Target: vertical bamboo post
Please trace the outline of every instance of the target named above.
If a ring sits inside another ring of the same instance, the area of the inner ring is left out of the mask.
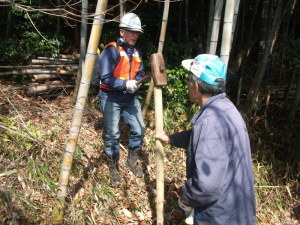
[[[222,38],[222,43],[220,57],[225,64],[228,65],[230,50],[231,46],[231,42],[232,28],[234,12],[235,0],[227,0],[226,3],[225,11],[224,16],[223,33]]]
[[[75,149],[80,131],[83,116],[84,108],[86,101],[90,84],[91,77],[94,63],[96,58],[97,50],[103,25],[104,16],[104,12],[107,6],[107,0],[98,0],[94,19],[87,51],[83,73],[80,85],[77,99],[73,114],[72,124],[69,133],[69,137],[67,142],[62,164],[61,165],[61,170],[59,180],[59,184],[58,199],[56,207],[53,212],[53,224],[62,224],[64,215],[64,203],[67,192],[67,187],[71,170],[72,162]]]
[[[209,53],[214,55],[215,53],[216,55],[217,44],[218,42],[219,30],[221,18],[223,6],[223,0],[216,0],[215,7],[213,26],[211,36],[210,42]]]
[[[81,20],[80,39],[80,52],[79,65],[76,80],[76,85],[74,89],[73,95],[73,99],[74,101],[76,100],[82,75],[82,69],[84,65],[84,60],[86,52],[86,48],[87,32],[87,20],[86,16],[88,12],[88,0],[82,0],[82,10],[81,14],[82,16]]]

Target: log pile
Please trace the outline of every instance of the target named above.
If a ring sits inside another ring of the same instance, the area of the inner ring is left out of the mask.
[[[62,90],[66,90],[74,87],[75,85],[76,77],[78,69],[78,56],[66,55],[60,55],[60,58],[54,58],[40,57],[32,60],[30,65],[22,66],[0,66],[0,69],[10,69],[10,71],[0,72],[0,76],[15,75],[30,75],[30,83],[23,87],[25,94],[29,96],[50,94],[49,95],[60,93]]]

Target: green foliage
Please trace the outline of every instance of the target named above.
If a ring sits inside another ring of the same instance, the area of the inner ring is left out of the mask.
[[[168,69],[167,72],[168,85],[163,88],[164,107],[166,115],[165,119],[168,129],[177,129],[181,127],[185,127],[187,123],[190,116],[195,113],[195,108],[191,106],[194,104],[190,102],[186,82],[187,75],[186,70],[180,67],[176,67],[173,69]]]
[[[43,40],[37,33],[31,32],[25,32],[20,35],[20,39],[11,38],[0,43],[0,52],[2,52],[2,56],[0,59],[0,64],[4,65],[7,64],[11,65],[24,64],[29,63],[30,60],[39,56],[47,56],[54,57],[58,55],[60,48],[61,42],[56,39]]]

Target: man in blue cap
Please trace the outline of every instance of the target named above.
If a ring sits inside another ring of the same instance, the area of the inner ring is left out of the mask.
[[[182,131],[169,136],[165,134],[157,134],[155,138],[166,144],[170,144],[177,147],[188,149],[187,158],[187,179],[181,190],[179,202],[181,206],[186,206],[194,209],[194,224],[207,225],[252,225],[256,223],[256,216],[253,172],[252,167],[251,152],[248,133],[245,123],[240,113],[231,101],[227,98],[225,93],[226,77],[226,65],[222,62],[220,58],[214,55],[202,54],[193,59],[184,60],[181,65],[189,71],[188,83],[189,97],[190,101],[197,103],[200,107],[199,111],[195,114],[191,121],[193,126],[191,130]]]

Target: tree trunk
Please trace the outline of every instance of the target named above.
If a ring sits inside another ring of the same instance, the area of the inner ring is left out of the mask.
[[[185,0],[185,33],[186,39],[188,42],[189,38],[189,0]]]
[[[268,10],[269,0],[263,0],[262,5],[261,25],[260,32],[259,48],[258,55],[258,63],[261,63],[263,59],[263,57],[265,53],[267,32],[268,25],[267,27],[268,15]]]
[[[281,12],[283,8],[283,2],[282,0],[278,0],[278,4],[276,10],[272,24],[272,29],[270,30],[266,45],[265,51],[262,62],[259,65],[254,78],[252,82],[251,88],[248,94],[247,103],[248,113],[250,114],[252,113],[255,106],[256,98],[257,100],[258,96],[260,88],[264,75],[269,58],[271,52],[270,52],[273,40],[275,36],[277,30],[279,29],[281,21],[280,16],[281,16]]]
[[[96,56],[103,25],[104,19],[104,12],[107,6],[107,0],[98,0],[96,8],[95,16],[92,28],[87,52],[85,60],[85,64],[82,77],[77,99],[76,104],[74,108],[74,112],[71,126],[65,152],[64,154],[59,180],[59,185],[58,198],[57,205],[53,212],[53,219],[52,224],[63,224],[64,209],[64,205],[65,199],[67,193],[67,189],[72,163],[74,153],[80,131],[83,115],[85,105],[90,84],[91,77]]]
[[[177,41],[179,44],[181,40],[182,30],[182,4],[183,4],[181,1],[177,4],[179,4],[179,11],[178,22],[178,26],[177,30],[178,28],[177,37]]]
[[[11,13],[12,15],[11,11],[11,7],[9,7],[7,11],[7,20],[5,32],[5,40],[6,40],[10,37],[11,29]]]
[[[229,58],[231,46],[231,41],[232,29],[233,23],[232,25],[233,20],[234,10],[235,0],[227,0],[226,3],[224,19],[223,28],[222,41],[220,57],[225,64],[228,65]]]
[[[232,29],[231,42],[231,46],[232,48],[232,43],[234,39],[235,35],[238,32],[235,32],[237,21],[239,11],[240,5],[240,0],[235,0],[234,12],[233,21]]]
[[[239,81],[238,86],[237,95],[237,99],[236,104],[239,105],[240,105],[241,92],[242,88],[243,78],[244,74],[244,70],[247,60],[249,54],[252,47],[252,44],[250,43],[254,43],[253,39],[252,38],[251,40],[253,31],[254,23],[257,13],[260,0],[256,0],[254,11],[251,22],[249,30],[248,37],[246,44],[244,48],[245,49],[241,65],[241,69]],[[239,70],[238,68],[237,70]]]
[[[60,16],[57,16],[56,19],[57,20],[56,27],[56,35],[58,36],[60,32],[60,26],[61,28],[60,22],[61,24],[60,19],[61,21]],[[60,7],[60,0],[57,0],[57,6]]]
[[[78,93],[80,82],[82,75],[82,69],[84,65],[84,60],[86,52],[87,38],[87,17],[86,17],[88,13],[88,0],[82,0],[81,14],[82,16],[81,20],[80,41],[80,52],[79,67],[77,73],[76,85],[74,89],[73,98],[74,102],[76,100]]]
[[[291,125],[294,122],[295,116],[297,112],[297,110],[300,100],[300,78],[298,78],[297,86],[293,101],[292,106],[290,110],[289,118]]]
[[[216,4],[214,14],[214,18],[212,32],[210,42],[209,54],[211,54],[215,55],[216,53],[218,41],[219,31],[221,18],[222,14],[223,4],[223,0],[216,0]]]

